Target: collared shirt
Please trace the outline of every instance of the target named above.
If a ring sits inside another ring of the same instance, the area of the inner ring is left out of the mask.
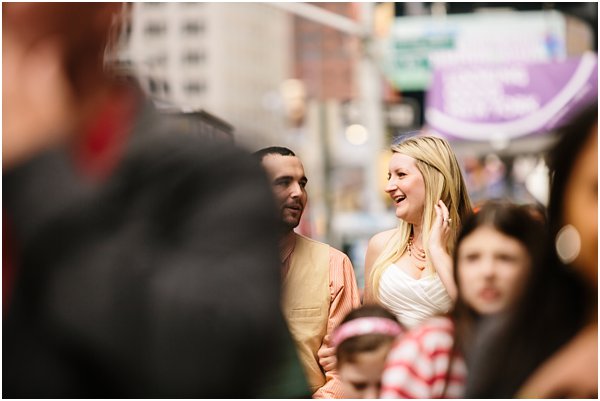
[[[330,336],[348,313],[352,310],[360,306],[360,297],[352,264],[348,256],[333,247],[329,247],[329,286],[331,299],[326,334]],[[326,380],[326,384],[313,394],[313,398],[344,398],[342,383],[336,369],[325,373]],[[294,249],[296,236],[292,233],[288,235],[280,242],[280,252],[282,263],[282,279],[286,277],[290,267],[291,255]],[[320,348],[326,348],[329,344],[323,344]]]

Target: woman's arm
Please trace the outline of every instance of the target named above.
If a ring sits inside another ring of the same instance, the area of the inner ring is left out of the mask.
[[[448,221],[449,212],[443,201],[439,200],[435,206],[436,218],[433,224],[432,230],[430,234],[428,246],[432,264],[445,287],[452,300],[456,300],[457,296],[457,289],[453,274],[453,264],[451,256],[447,253],[447,244],[452,227],[457,222]]]
[[[371,281],[371,274],[374,263],[381,253],[383,249],[392,236],[396,229],[392,229],[376,234],[370,240],[367,249],[365,260],[365,270],[364,274],[365,282],[363,304],[372,304],[377,302],[373,292],[373,287]]]

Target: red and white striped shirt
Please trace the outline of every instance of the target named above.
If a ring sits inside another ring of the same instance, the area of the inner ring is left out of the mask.
[[[436,317],[428,320],[405,335],[397,339],[387,358],[386,365],[382,378],[381,398],[463,398],[466,379],[466,366],[462,356],[456,354],[450,359],[454,342],[454,323],[447,317]]]

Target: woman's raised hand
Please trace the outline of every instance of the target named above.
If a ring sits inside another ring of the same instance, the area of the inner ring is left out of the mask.
[[[453,222],[449,217],[449,211],[443,201],[439,200],[435,206],[434,204],[436,215],[429,238],[428,245],[429,253],[431,257],[431,262],[433,267],[438,274],[450,297],[455,300],[457,296],[457,291],[456,284],[453,277],[453,264],[452,259],[448,252],[447,247],[448,241],[450,237]]]
[[[437,204],[434,205],[436,215],[429,238],[428,246],[431,254],[442,252],[447,253],[447,243],[450,237],[452,221],[449,216],[449,211],[448,209],[442,200],[438,200]]]

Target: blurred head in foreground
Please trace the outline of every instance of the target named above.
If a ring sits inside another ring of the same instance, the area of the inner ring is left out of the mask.
[[[496,201],[489,201],[466,219],[457,239],[454,261],[456,282],[459,289],[459,295],[455,308],[459,332],[465,329],[465,335],[473,331],[464,327],[472,325],[478,316],[498,314],[508,310],[518,303],[523,293],[527,288],[534,274],[541,274],[542,262],[544,255],[545,224],[542,216],[534,207],[527,205],[520,206],[508,202]],[[461,344],[468,344],[469,339],[458,337]]]
[[[107,78],[103,66],[103,55],[108,42],[109,32],[121,7],[121,3],[2,3],[3,96],[2,149],[3,169],[9,168],[28,159],[40,151],[64,140],[68,136],[80,130],[83,123],[93,114],[96,105],[103,95]]]
[[[563,132],[558,143],[554,147],[547,157],[551,175],[551,189],[549,207],[549,218],[557,255],[564,264],[572,265],[589,286],[597,292],[598,253],[598,135],[597,102],[582,112],[567,126],[562,129]]]

